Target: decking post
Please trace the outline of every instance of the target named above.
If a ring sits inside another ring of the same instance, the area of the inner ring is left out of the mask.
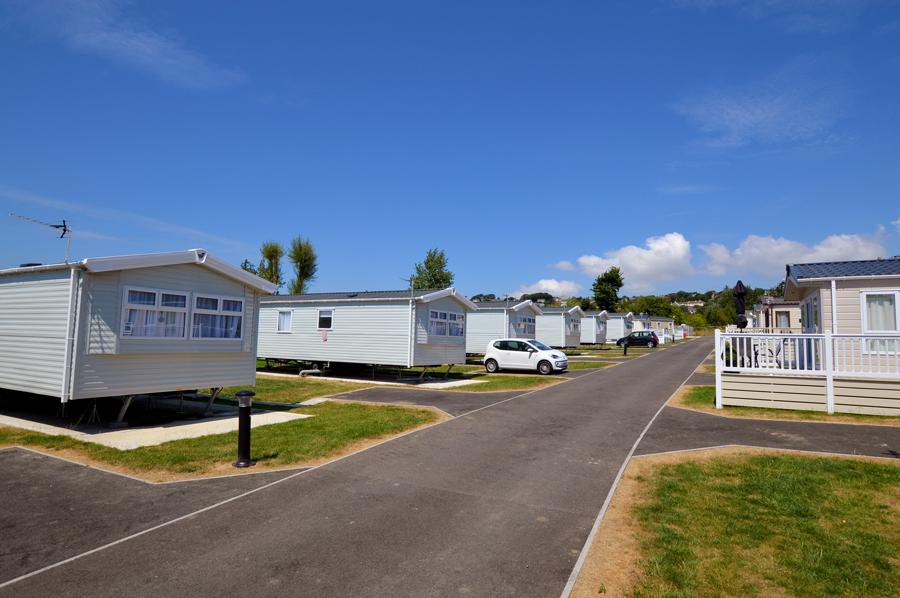
[[[826,408],[828,414],[834,414],[835,410],[834,389],[834,358],[833,335],[831,331],[826,331],[824,335],[823,341],[825,345],[825,357],[824,361],[826,380]]]
[[[722,360],[721,332],[717,327],[714,332],[715,340],[715,390],[716,394],[715,399],[715,405],[717,409],[722,409],[723,405],[722,396],[722,368],[724,364]]]

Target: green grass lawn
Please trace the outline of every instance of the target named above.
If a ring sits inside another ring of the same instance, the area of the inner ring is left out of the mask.
[[[503,372],[495,374],[472,374],[465,378],[478,380],[480,384],[475,384],[446,389],[450,391],[471,392],[486,392],[510,390],[526,390],[550,385],[561,382],[566,379],[558,376],[549,376],[513,374]]]
[[[394,406],[381,406],[330,402],[291,411],[315,415],[316,417],[254,428],[252,432],[252,456],[260,465],[281,466],[301,463],[323,458],[336,453],[356,442],[395,433],[434,421],[437,417],[434,411]],[[159,445],[127,450],[120,450],[63,436],[54,436],[0,426],[0,445],[21,445],[53,450],[68,449],[87,457],[107,464],[141,472],[202,473],[231,464],[236,456],[237,432],[173,441]]]
[[[721,410],[715,409],[715,386],[696,386],[689,389],[687,393],[677,402],[684,406],[727,415],[761,419],[784,419],[818,421],[866,423],[882,424],[887,423],[900,425],[900,417],[841,413],[830,415],[824,412],[805,410],[776,409],[736,406],[724,406]]]
[[[569,361],[567,369],[572,370],[599,369],[608,367],[615,364],[614,362],[600,361]]]
[[[837,596],[858,597],[895,596],[900,585],[900,466],[850,460],[784,456],[725,457],[710,461],[662,465],[650,476],[639,478],[647,498],[633,508],[642,529],[642,575],[634,595],[642,597],[802,596],[811,598]]]
[[[299,403],[312,398],[332,395],[371,387],[371,384],[335,381],[310,377],[280,378],[257,376],[256,386],[252,389],[257,393],[253,400],[286,403]],[[221,394],[225,397],[233,397],[236,392],[246,387],[224,388]]]

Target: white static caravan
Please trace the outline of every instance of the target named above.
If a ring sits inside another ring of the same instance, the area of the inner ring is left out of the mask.
[[[485,301],[476,303],[477,310],[469,315],[466,337],[466,353],[472,353],[483,354],[491,341],[500,338],[522,338],[531,339],[535,338],[536,328],[536,319],[542,312],[539,306],[530,300],[520,302],[512,301]]]
[[[627,314],[614,312],[607,313],[607,337],[606,342],[610,343],[614,343],[619,339],[631,333],[634,329],[634,318],[633,313],[629,312]]]
[[[338,293],[313,293],[300,295],[268,297],[261,302],[258,349],[259,358],[284,359],[322,363],[347,363],[409,367],[465,363],[467,319],[477,306],[452,288],[440,290],[411,290]]]
[[[607,337],[607,319],[608,315],[606,310],[600,311],[586,311],[581,321],[581,344],[605,344]]]
[[[542,314],[537,316],[535,339],[552,347],[578,347],[581,342],[581,320],[585,315],[579,306],[573,307],[541,307]]]
[[[86,259],[72,263],[30,266],[0,270],[0,388],[61,398],[62,402],[79,399],[171,392],[192,389],[255,385],[256,333],[259,296],[276,291],[274,285],[210,255],[203,248],[176,252]]]

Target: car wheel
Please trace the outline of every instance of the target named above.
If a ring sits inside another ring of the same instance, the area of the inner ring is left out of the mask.
[[[499,371],[499,366],[496,360],[492,359],[488,359],[485,363],[485,368],[488,373],[494,373]]]
[[[651,349],[656,347],[656,343],[652,341],[651,340],[648,344],[648,348],[652,348]]]
[[[540,374],[545,375],[552,373],[553,369],[551,363],[547,361],[541,361],[538,365],[538,370]]]

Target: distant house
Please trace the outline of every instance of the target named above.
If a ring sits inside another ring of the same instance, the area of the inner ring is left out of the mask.
[[[639,314],[633,318],[634,330],[651,330],[655,332],[662,343],[670,342],[674,339],[675,331],[675,321],[671,318],[660,316],[651,316],[647,314]]]
[[[535,339],[552,347],[578,347],[581,342],[581,319],[585,315],[580,307],[542,307],[542,314],[536,317],[536,330]]]
[[[465,363],[467,323],[469,315],[476,310],[476,305],[452,288],[437,290],[415,290],[318,293],[267,297],[261,304],[258,354],[260,358],[299,360],[317,363],[348,363],[410,367]]]
[[[767,296],[762,296],[759,303],[754,305],[751,313],[754,319],[751,325],[761,331],[786,332],[793,330],[799,332],[801,328],[801,318],[799,301],[789,301],[782,298]]]
[[[693,314],[705,306],[705,302],[701,300],[692,300],[688,301],[678,302],[673,302],[674,305],[682,308],[689,313]]]
[[[607,337],[607,310],[596,311],[592,310],[584,312],[584,316],[581,321],[581,344],[605,344]]]
[[[625,313],[609,312],[607,315],[607,337],[606,342],[610,343],[614,343],[619,339],[624,337],[631,333],[634,329],[634,316],[632,312]]]
[[[215,257],[202,248],[184,251],[83,259],[79,262],[29,266],[0,270],[0,387],[70,400],[181,391],[189,389],[255,385],[258,299],[275,291],[276,286]]]
[[[717,333],[717,404],[758,406],[867,414],[900,415],[900,258],[787,265],[784,300],[798,302],[803,334],[789,333]]]
[[[476,302],[477,310],[469,314],[466,338],[466,353],[484,353],[490,341],[500,338],[519,338],[534,339],[536,332],[536,319],[542,312],[540,307],[535,303],[529,300],[524,301],[508,300],[510,301],[486,301]]]

